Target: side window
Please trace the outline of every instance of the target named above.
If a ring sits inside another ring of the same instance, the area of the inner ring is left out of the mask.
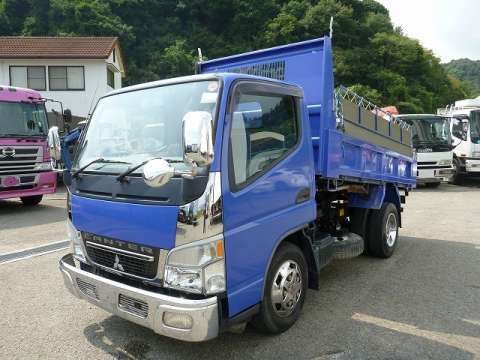
[[[233,188],[240,188],[252,181],[270,168],[287,155],[296,145],[299,139],[298,122],[294,96],[264,93],[239,93],[233,106],[232,125],[230,136],[230,161],[231,165],[230,174],[231,183]]]
[[[453,118],[451,119],[452,123],[452,135],[460,139],[462,139],[464,138],[463,131],[463,125],[461,120],[456,118]]]
[[[452,135],[456,137],[461,138],[462,129],[462,125],[460,120],[455,118],[452,118]]]

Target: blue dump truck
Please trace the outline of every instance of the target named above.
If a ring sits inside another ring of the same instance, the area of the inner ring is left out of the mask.
[[[396,248],[403,204],[410,189],[415,186],[416,167],[412,152],[410,127],[391,118],[367,101],[343,88],[334,91],[331,39],[324,38],[198,63],[196,75],[136,85],[112,92],[100,99],[79,141],[71,171],[64,171],[64,180],[68,187],[68,226],[72,252],[61,259],[60,268],[66,286],[72,294],[123,318],[149,328],[162,335],[187,341],[204,341],[249,322],[262,331],[279,334],[292,326],[299,317],[308,289],[319,289],[319,271],[333,259],[347,259],[364,253],[381,258],[389,258]]]

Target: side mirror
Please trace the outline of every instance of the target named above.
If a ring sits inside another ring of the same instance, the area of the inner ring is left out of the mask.
[[[183,134],[184,156],[185,162],[193,167],[201,167],[210,165],[213,161],[214,152],[213,151],[213,121],[210,113],[203,111],[195,111],[186,113],[183,119]]]
[[[145,164],[143,168],[143,178],[146,184],[152,187],[160,187],[168,183],[171,178],[175,175],[175,170],[166,160],[162,159],[152,159]]]
[[[70,109],[65,109],[63,113],[63,118],[65,123],[67,123],[67,124],[72,122],[72,113]]]
[[[59,161],[61,160],[61,145],[58,127],[57,126],[53,126],[53,127],[49,129],[48,136],[48,150],[50,155],[54,160]]]

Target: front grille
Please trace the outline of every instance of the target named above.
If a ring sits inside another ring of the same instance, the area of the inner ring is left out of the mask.
[[[147,303],[141,300],[135,299],[122,294],[119,295],[118,304],[119,308],[133,315],[143,318],[147,318],[148,314],[149,307]]]
[[[442,166],[435,165],[431,166],[417,166],[418,169],[448,169],[452,167],[448,165]]]
[[[436,162],[434,161],[428,161],[424,162],[417,162],[418,167],[419,166],[428,165],[436,165]]]
[[[31,176],[32,175],[28,176],[21,176],[20,179],[20,183],[24,184],[27,183],[31,183],[35,181],[35,176]]]
[[[88,296],[97,300],[99,299],[97,292],[96,286],[92,284],[86,282],[78,278],[77,277],[76,282],[78,287],[81,292],[87,296]]]
[[[34,170],[36,164],[43,162],[43,148],[40,146],[0,146],[0,175],[9,173],[11,174],[21,172],[26,172]]]
[[[148,255],[139,251],[132,251],[132,247],[135,248],[139,246],[121,241],[117,241],[107,238],[101,237],[87,233],[82,233],[88,257],[94,263],[101,266],[124,274],[147,279],[153,279],[157,276],[159,255],[159,249],[149,249],[153,252]],[[119,244],[125,245],[125,247],[120,248]],[[105,243],[111,244],[108,247]],[[128,245],[134,245],[129,247]]]

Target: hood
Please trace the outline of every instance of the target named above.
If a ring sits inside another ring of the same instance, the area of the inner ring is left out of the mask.
[[[72,217],[73,223],[77,230],[105,237],[151,247],[169,250],[175,246],[176,231],[179,207],[175,206],[151,205],[129,203],[113,201],[94,199],[72,195],[71,197]]]

